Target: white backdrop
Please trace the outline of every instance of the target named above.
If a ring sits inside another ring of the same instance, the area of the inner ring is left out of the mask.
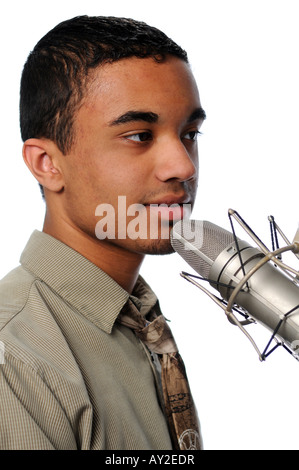
[[[44,208],[37,184],[22,162],[18,120],[18,99],[20,74],[28,53],[45,33],[60,21],[80,14],[126,16],[143,20],[163,30],[187,50],[200,91],[202,103],[208,117],[200,141],[200,177],[198,197],[193,217],[211,221],[229,229],[227,214],[228,207],[236,209],[266,243],[271,244],[267,216],[272,214],[291,241],[298,227],[297,203],[299,103],[298,45],[299,41],[297,0],[189,0],[185,3],[174,0],[153,0],[149,2],[113,0],[58,1],[44,2],[37,0],[11,0],[1,4],[1,118],[1,162],[0,185],[1,216],[0,277],[16,266],[21,252],[33,229],[42,227]],[[143,274],[159,296],[165,315],[172,320],[171,325],[184,358],[201,420],[206,449],[299,449],[297,426],[299,414],[296,398],[299,387],[299,364],[281,348],[264,363],[260,363],[255,351],[242,334],[225,319],[222,311],[200,291],[179,276],[181,270],[190,270],[176,254],[171,256],[147,258],[142,269]],[[262,327],[253,326],[250,331],[254,333],[262,349],[270,335]]]

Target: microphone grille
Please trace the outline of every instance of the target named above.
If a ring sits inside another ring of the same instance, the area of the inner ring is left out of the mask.
[[[234,242],[234,237],[232,233],[208,221],[186,220],[177,222],[172,231],[171,238],[171,242],[174,249],[196,272],[205,278],[208,278],[211,266],[221,252]]]

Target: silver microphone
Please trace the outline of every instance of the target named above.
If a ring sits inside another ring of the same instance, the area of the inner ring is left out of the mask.
[[[295,278],[291,279],[275,263],[269,262],[273,257],[266,258],[265,253],[236,237],[230,232],[210,222],[191,220],[183,220],[174,225],[171,235],[171,242],[174,249],[198,274],[209,281],[211,285],[219,291],[223,299],[231,303],[240,306],[255,320],[262,324],[278,337],[296,355],[298,354],[299,340],[299,288]]]

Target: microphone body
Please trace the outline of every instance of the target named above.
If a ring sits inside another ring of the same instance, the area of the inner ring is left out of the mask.
[[[210,281],[211,286],[219,291],[223,299],[228,301],[234,289],[242,280],[266,255],[258,249],[253,247],[245,241],[239,239],[235,240],[233,234],[209,222],[188,220],[178,222],[172,229],[171,240],[174,250],[200,275]],[[299,303],[299,286],[269,261],[254,272],[236,295],[234,303],[243,308],[254,319],[273,332],[281,320],[285,320],[280,325],[277,335],[291,350],[295,351],[299,344]],[[189,239],[192,232],[194,235],[193,240]],[[285,317],[284,316],[293,310],[294,311]]]

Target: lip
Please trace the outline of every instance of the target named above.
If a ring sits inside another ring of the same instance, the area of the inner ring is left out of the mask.
[[[174,223],[185,218],[189,218],[191,211],[190,202],[190,198],[185,196],[179,197],[170,196],[168,197],[164,197],[149,204],[147,204],[152,215],[155,214],[162,220],[160,221],[166,221],[170,223]]]
[[[169,196],[166,196],[150,202],[145,205],[158,205],[165,204],[169,206],[170,205],[177,204],[181,205],[182,204],[191,204],[190,197],[185,195],[180,197],[172,195]]]

